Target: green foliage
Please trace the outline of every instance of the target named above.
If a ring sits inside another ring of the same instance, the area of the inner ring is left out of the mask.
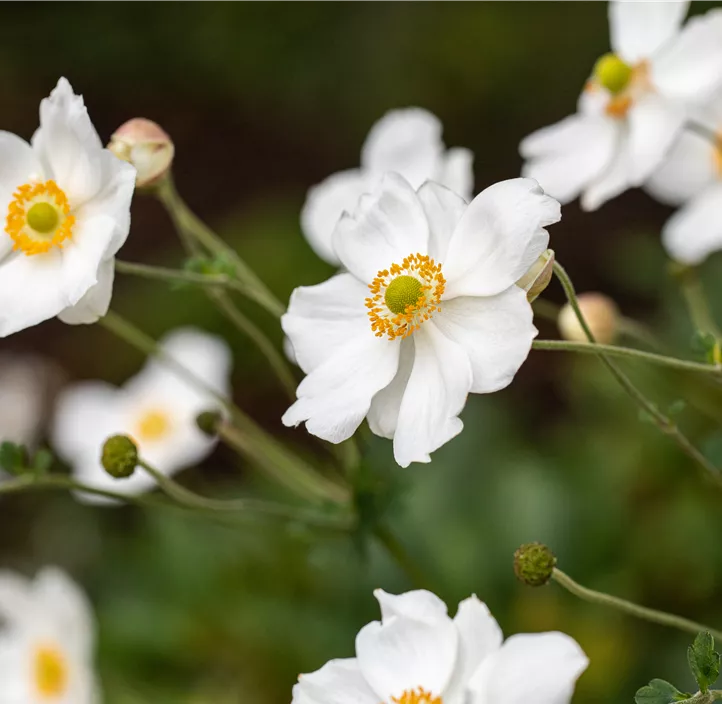
[[[0,468],[6,472],[13,475],[18,476],[24,473],[26,469],[26,460],[27,454],[25,448],[20,445],[7,441],[0,444]]]
[[[661,679],[653,679],[649,684],[639,689],[635,696],[635,700],[636,704],[670,704],[688,699],[690,695],[681,692],[668,682]]]
[[[188,259],[184,264],[184,269],[192,273],[201,274],[209,276],[219,276],[221,275],[231,277],[235,275],[235,266],[225,255],[221,254],[214,257],[195,256]]]
[[[54,457],[51,451],[46,448],[40,448],[34,455],[31,464],[32,469],[36,475],[43,475],[48,473],[54,461]]]
[[[712,636],[709,632],[700,632],[696,637],[693,644],[688,649],[687,655],[690,668],[699,686],[701,692],[707,692],[710,686],[717,680],[720,670],[720,654],[714,651],[714,640]]]

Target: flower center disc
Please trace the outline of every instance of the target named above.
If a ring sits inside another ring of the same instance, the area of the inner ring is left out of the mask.
[[[70,213],[70,208],[66,194],[50,179],[43,183],[27,184],[21,185],[13,195],[14,199],[8,207],[5,231],[14,241],[14,249],[19,250],[28,256],[46,253],[55,246],[62,249],[65,241],[71,238],[75,218]]]
[[[377,276],[369,286],[371,296],[366,299],[371,328],[377,337],[387,337],[392,340],[398,337],[408,337],[435,313],[440,309],[440,301],[445,289],[445,280],[440,267],[429,256],[418,254],[409,254],[400,264],[393,263],[388,269],[379,271]]]
[[[60,697],[66,692],[68,680],[68,673],[65,660],[61,652],[54,647],[40,646],[35,653],[34,673],[36,688],[42,698],[49,699]]]
[[[442,698],[434,696],[429,692],[420,687],[414,690],[407,690],[399,697],[392,697],[392,701],[395,704],[443,704]]]
[[[160,440],[169,433],[171,425],[170,419],[167,413],[157,410],[150,410],[143,414],[137,423],[137,427],[136,437],[141,441],[149,442]]]

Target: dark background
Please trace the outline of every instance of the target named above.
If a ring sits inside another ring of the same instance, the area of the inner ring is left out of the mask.
[[[609,49],[605,3],[203,3],[14,3],[0,9],[0,125],[29,139],[36,126],[38,104],[63,74],[84,97],[102,139],[127,119],[138,115],[158,121],[176,141],[176,183],[193,209],[223,234],[284,301],[295,286],[322,281],[333,271],[313,255],[300,234],[298,217],[307,188],[337,170],[357,166],[362,142],[373,122],[391,108],[418,105],[433,111],[445,125],[445,142],[475,151],[476,190],[519,173],[518,142],[528,133],[569,114],[596,58]],[[577,689],[576,702],[632,702],[635,690],[653,677],[665,677],[684,690],[694,686],[684,664],[688,636],[580,602],[555,586],[532,590],[516,583],[511,567],[512,552],[522,541],[543,540],[556,549],[562,569],[591,586],[707,622],[722,625],[720,598],[722,499],[672,443],[639,417],[636,409],[594,359],[534,352],[510,388],[491,397],[472,396],[463,415],[467,431],[435,454],[431,465],[401,470],[393,464],[388,441],[362,441],[375,466],[401,487],[388,519],[435,589],[451,606],[474,591],[487,602],[506,632],[560,629],[577,638],[592,660]],[[309,532],[298,526],[227,526],[186,513],[84,508],[65,496],[16,496],[1,500],[0,564],[30,573],[44,564],[62,564],[87,588],[97,609],[100,629],[99,659],[107,703],[132,704],[147,701],[190,704],[287,703],[297,674],[353,652],[354,635],[377,614],[372,588],[403,591],[413,586],[380,549],[372,545],[365,557],[350,538]],[[604,290],[629,314],[643,319],[682,356],[692,356],[692,332],[657,235],[669,211],[640,191],[626,194],[592,215],[571,204],[552,230],[552,245],[581,290]],[[303,432],[282,431],[279,418],[287,404],[262,356],[221,317],[200,292],[118,276],[113,307],[153,335],[187,322],[224,335],[235,350],[235,400],[270,430],[311,451]],[[62,366],[69,378],[102,378],[121,383],[141,366],[142,357],[99,327],[72,328],[52,321],[0,342],[0,350],[44,354]],[[710,454],[719,446],[720,393],[688,376],[628,365],[630,374],[662,408],[685,396],[690,402],[678,422]],[[121,258],[180,267],[183,257],[166,214],[152,198],[136,196],[130,237]],[[180,477],[200,491],[276,495],[235,455],[221,448],[201,469]],[[719,300],[720,259],[712,259],[702,271],[713,304]],[[263,313],[243,304],[280,345],[280,329]],[[553,283],[544,297],[561,303],[561,290]],[[540,321],[541,337],[555,337],[554,327]]]

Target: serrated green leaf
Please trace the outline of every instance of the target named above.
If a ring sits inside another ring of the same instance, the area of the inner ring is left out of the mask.
[[[688,663],[702,693],[707,692],[710,686],[717,680],[720,670],[720,654],[714,651],[714,640],[712,636],[709,632],[700,632],[696,637],[693,644],[688,649]]]
[[[636,704],[672,704],[675,702],[683,701],[690,698],[690,695],[681,692],[669,682],[659,679],[653,679],[649,684],[639,689],[635,695],[635,700]]]
[[[26,455],[24,447],[7,441],[0,444],[0,467],[8,473],[16,476],[22,474],[25,469],[25,459]]]

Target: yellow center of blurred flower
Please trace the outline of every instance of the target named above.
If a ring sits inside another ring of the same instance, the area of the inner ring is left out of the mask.
[[[407,690],[399,697],[392,697],[392,701],[395,704],[443,704],[442,698],[434,696],[429,692],[420,687],[414,690]]]
[[[42,645],[36,649],[34,660],[34,676],[36,690],[40,697],[46,699],[52,699],[61,697],[66,693],[68,682],[68,671],[66,661],[60,650],[53,646]]]
[[[400,265],[395,263],[385,270],[379,271],[377,276],[369,286],[371,296],[365,300],[371,327],[377,337],[387,336],[390,340],[408,337],[436,312],[440,310],[440,301],[445,289],[445,281],[440,264],[436,264],[432,258],[416,253],[405,258]]]
[[[166,412],[156,409],[152,409],[145,412],[138,420],[136,426],[136,431],[133,437],[140,441],[151,442],[159,440],[168,435],[171,429],[171,420],[169,416]]]
[[[62,248],[65,241],[71,238],[75,217],[70,214],[70,208],[66,195],[53,181],[49,180],[43,183],[25,184],[18,187],[8,208],[5,231],[14,240],[14,249],[22,251],[28,256],[46,253],[54,246]]]
[[[596,63],[593,72],[594,76],[599,82],[603,86],[611,93],[615,96],[627,87],[633,75],[633,68],[626,63],[615,54],[609,53],[600,58]]]

